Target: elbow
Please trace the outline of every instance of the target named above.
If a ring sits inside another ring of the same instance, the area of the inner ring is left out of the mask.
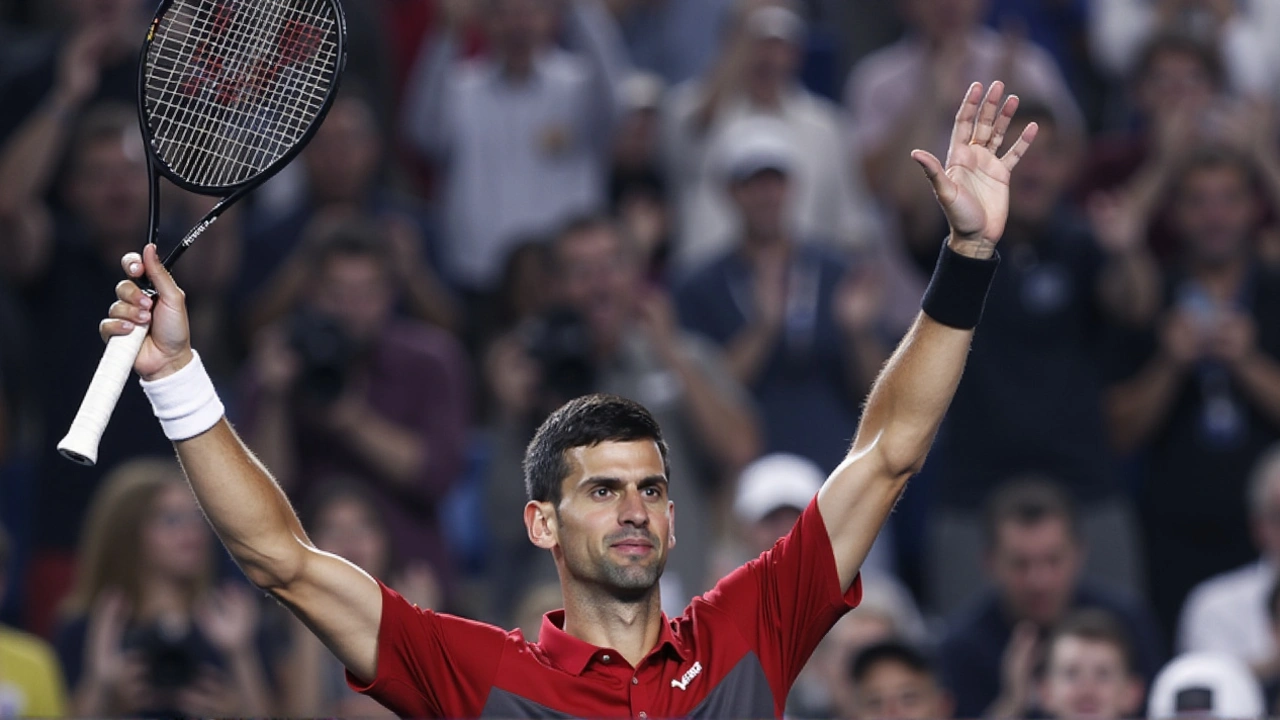
[[[932,434],[926,439],[910,439],[906,438],[896,439],[886,433],[883,433],[873,441],[869,451],[875,454],[883,476],[905,481],[922,470],[932,441]]]
[[[293,537],[279,549],[274,551],[242,551],[234,553],[238,564],[248,580],[255,586],[273,595],[277,595],[287,592],[303,575],[309,549],[299,538]]]

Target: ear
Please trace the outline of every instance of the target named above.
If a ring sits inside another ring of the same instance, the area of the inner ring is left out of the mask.
[[[558,545],[558,525],[554,506],[549,502],[529,501],[524,508],[524,521],[530,541],[539,548],[550,550]]]

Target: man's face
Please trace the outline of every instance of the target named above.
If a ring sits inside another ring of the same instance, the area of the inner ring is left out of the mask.
[[[789,181],[784,173],[774,170],[765,170],[731,186],[731,196],[740,213],[745,230],[751,235],[770,237],[777,235],[782,231],[785,222],[789,192]]]
[[[930,675],[920,672],[897,661],[885,661],[874,665],[861,682],[855,684],[855,697],[856,717],[861,719],[918,720],[933,720],[950,717],[949,701]]]
[[[557,245],[557,257],[560,273],[560,290],[563,300],[586,319],[597,341],[610,343],[619,338],[630,321],[638,300],[640,277],[636,259],[628,253],[616,231],[608,227],[592,227],[562,238]]]
[[[799,50],[795,44],[785,39],[774,37],[759,37],[751,39],[750,52],[747,67],[748,76],[761,83],[780,85],[787,83],[794,78],[799,66],[800,58]]]
[[[494,43],[505,55],[525,55],[535,51],[551,41],[557,20],[553,0],[493,0],[484,6],[489,9],[490,32]]]
[[[949,37],[962,37],[977,24],[986,8],[986,0],[902,0],[905,18],[929,43],[939,44]]]
[[[359,202],[367,192],[378,165],[381,144],[376,123],[371,110],[364,102],[347,98],[335,103],[306,150],[304,155],[311,189],[320,203],[341,202]]]
[[[604,442],[595,446],[574,448],[565,453],[571,471],[562,484],[562,500],[553,512],[556,554],[563,558],[564,570],[577,581],[604,589],[618,597],[636,599],[655,587],[665,565],[668,550],[674,546],[674,505],[669,499],[663,462],[657,444],[649,439],[623,442]]]
[[[69,202],[93,238],[111,243],[130,241],[135,245],[144,241],[148,217],[148,182],[142,140],[136,133],[128,133],[115,140],[106,139],[91,143],[74,159],[69,179]]]
[[[1035,226],[1047,221],[1060,201],[1072,178],[1075,167],[1076,147],[1067,134],[1059,131],[1052,123],[1041,123],[1036,141],[1018,164],[1018,180],[1010,185],[1010,217],[1016,221]],[[1005,147],[1000,150],[1002,155],[1020,136],[1027,123],[1014,122],[1006,134]]]
[[[1157,118],[1183,109],[1198,117],[1211,106],[1216,93],[1213,78],[1199,57],[1193,53],[1183,51],[1167,50],[1154,56],[1139,83],[1137,94],[1139,106],[1147,118]]]
[[[1027,620],[1046,628],[1058,621],[1068,604],[1075,588],[1082,562],[1082,552],[1073,538],[1065,520],[1058,518],[1047,518],[1031,523],[1006,521],[997,529],[995,546],[988,556],[989,571],[1006,604],[1018,620]]]
[[[368,256],[339,254],[331,257],[324,263],[318,284],[314,291],[313,302],[316,310],[337,320],[345,332],[359,344],[368,344],[376,338],[390,318],[394,307],[394,298],[384,269],[377,259]]]
[[[1132,716],[1141,697],[1141,689],[1137,681],[1128,673],[1120,650],[1110,642],[1071,636],[1058,637],[1050,651],[1049,661],[1042,687],[1042,696],[1045,707],[1054,717],[1084,720],[1112,720]]]
[[[1247,249],[1258,222],[1260,212],[1256,198],[1241,170],[1234,166],[1223,165],[1194,169],[1184,176],[1176,192],[1173,215],[1175,225],[1192,260],[1198,263],[1217,265],[1239,258]]]

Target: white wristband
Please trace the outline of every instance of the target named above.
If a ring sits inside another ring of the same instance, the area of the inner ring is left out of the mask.
[[[140,380],[140,384],[151,402],[154,414],[160,421],[167,438],[174,442],[192,438],[212,428],[224,416],[225,410],[204,367],[198,354],[193,349],[191,362],[173,374],[155,381]]]

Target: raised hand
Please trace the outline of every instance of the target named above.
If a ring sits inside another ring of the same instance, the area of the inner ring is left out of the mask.
[[[910,154],[924,169],[950,225],[952,247],[958,252],[977,257],[990,257],[1003,232],[1008,215],[1009,184],[1012,171],[1033,141],[1038,131],[1037,123],[1028,124],[1018,139],[1002,158],[997,155],[1018,105],[1017,95],[1004,98],[1004,84],[996,80],[983,96],[981,83],[972,83],[956,116],[945,168],[934,155],[922,150],[916,149]]]
[[[148,244],[141,257],[136,253],[129,253],[122,257],[122,265],[129,279],[120,282],[116,288],[118,301],[112,304],[108,318],[100,323],[100,333],[105,341],[112,336],[130,334],[136,325],[152,325],[133,367],[142,379],[153,380],[172,374],[192,360],[189,327],[183,291],[178,287],[158,257],[156,247]],[[133,281],[145,273],[158,293],[153,297],[145,293]]]

